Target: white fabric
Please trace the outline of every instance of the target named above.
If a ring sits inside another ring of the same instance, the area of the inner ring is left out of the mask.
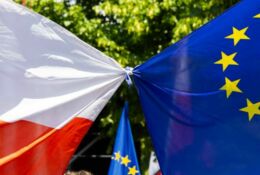
[[[150,157],[149,165],[148,174],[150,175],[154,175],[160,171],[159,163],[158,162],[155,152],[152,151]]]
[[[0,0],[0,98],[0,120],[8,122],[13,122],[19,120],[25,120],[39,123],[47,126],[59,128],[68,122],[75,116],[85,117],[94,121],[97,116],[124,79],[126,75],[125,71],[113,60],[92,47],[84,43],[72,34],[53,22],[19,5],[7,0]]]

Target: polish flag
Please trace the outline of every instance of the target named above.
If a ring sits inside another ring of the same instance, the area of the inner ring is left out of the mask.
[[[149,175],[162,175],[162,172],[161,174],[159,163],[157,158],[155,154],[156,153],[152,151],[150,157],[149,167],[148,172]]]
[[[124,79],[126,74],[119,64],[92,47],[84,43],[72,34],[53,22],[27,9],[8,0],[1,0],[0,5],[0,121],[0,175],[59,175],[63,174],[70,159],[81,140],[91,126],[97,116],[120,85]]]

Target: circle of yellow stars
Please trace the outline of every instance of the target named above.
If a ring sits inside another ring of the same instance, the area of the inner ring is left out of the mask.
[[[128,156],[129,155],[122,156],[120,152],[120,151],[116,152],[115,151],[113,158],[112,156],[112,160],[114,160],[128,168],[128,175],[135,175],[139,173],[139,172],[136,168],[136,166],[128,166],[128,165],[131,161]]]
[[[222,51],[221,54],[221,59],[220,59],[213,64],[218,64],[222,66],[223,73],[230,66],[237,66],[240,64],[234,60],[238,54],[237,52],[233,53],[226,53]],[[250,40],[250,38],[246,33],[250,27],[246,27],[241,29],[234,27],[232,29],[232,34],[229,35],[224,38],[233,40],[234,47],[242,40]],[[220,89],[220,90],[226,91],[226,97],[229,98],[233,92],[239,93],[243,93],[241,89],[239,87],[240,79],[232,80],[231,80],[227,77],[225,77],[225,83]],[[260,115],[260,102],[253,103],[250,99],[246,98],[246,107],[241,108],[240,111],[248,113],[248,118],[250,122],[253,119],[255,115]],[[260,13],[256,15],[252,18],[260,19]]]

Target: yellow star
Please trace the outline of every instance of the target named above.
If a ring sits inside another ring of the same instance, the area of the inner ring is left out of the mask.
[[[240,30],[236,29],[238,28],[233,27],[233,33],[230,35],[224,38],[229,39],[233,39],[234,41],[234,46],[236,46],[240,40],[250,40],[250,38],[245,34],[248,29],[248,27],[244,28]]]
[[[248,98],[247,100],[247,106],[243,108],[240,109],[240,111],[247,112],[248,114],[249,121],[251,121],[253,119],[254,115],[260,115],[260,102],[256,103],[253,104]]]
[[[115,154],[114,160],[119,161],[120,161],[121,155],[120,156],[120,151],[117,152],[113,154]]]
[[[124,164],[127,168],[128,164],[129,163],[132,161],[128,159],[128,155],[124,156],[126,157],[121,157],[121,164]]]
[[[129,167],[128,170],[129,168],[128,175],[134,175],[140,172],[136,169],[136,166],[131,167],[133,168]]]
[[[234,81],[230,81],[226,76],[225,81],[225,85],[220,88],[220,90],[225,90],[226,92],[227,99],[231,94],[233,93],[231,92],[235,92],[242,93],[242,92],[237,86],[240,81],[240,79]]]
[[[237,54],[238,53],[234,53],[230,55],[227,55],[223,52],[221,52],[221,56],[222,56],[220,60],[216,61],[215,64],[221,64],[223,69],[223,71],[225,71],[229,65],[237,65],[239,64],[235,61],[234,60],[234,59]]]
[[[260,13],[255,16],[253,17],[256,18],[260,18]]]

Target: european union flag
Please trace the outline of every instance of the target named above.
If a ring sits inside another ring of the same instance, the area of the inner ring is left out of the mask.
[[[117,132],[112,159],[111,161],[108,175],[140,175],[140,170],[138,164],[133,138],[129,120],[128,117],[128,103],[126,102],[122,113]]]
[[[138,90],[146,120],[163,174],[170,175],[260,175],[260,63],[260,0],[244,0],[225,13],[177,43],[171,46],[145,63],[134,69],[134,80]]]

